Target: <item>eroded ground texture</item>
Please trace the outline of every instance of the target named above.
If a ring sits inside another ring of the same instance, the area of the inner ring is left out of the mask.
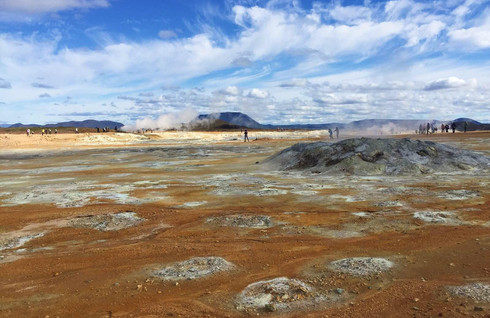
[[[239,134],[215,135],[212,141],[204,135],[166,138],[164,133],[146,136],[120,135],[84,135],[83,140],[56,146],[56,141],[44,140],[49,146],[30,140],[36,150],[23,147],[21,137],[4,137],[16,141],[0,152],[0,317],[247,317],[251,316],[290,317],[486,317],[490,314],[490,174],[484,166],[437,170],[437,166],[415,173],[392,174],[330,173],[316,169],[275,170],[262,164],[267,158],[296,143],[326,141],[316,135],[293,136],[277,133],[243,144]],[[407,137],[433,141],[488,156],[490,152],[490,132]]]

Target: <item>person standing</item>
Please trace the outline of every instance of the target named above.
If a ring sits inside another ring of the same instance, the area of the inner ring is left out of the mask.
[[[250,141],[248,135],[248,131],[246,128],[244,131],[244,142]]]
[[[336,139],[339,139],[339,129],[337,126],[335,129],[336,135]]]
[[[30,134],[30,130],[28,127],[26,131],[27,136],[31,135]]]
[[[328,130],[330,139],[333,139],[333,132],[329,127]]]
[[[466,120],[464,123],[464,133],[468,132],[467,131],[468,124]]]
[[[453,133],[455,133],[456,127],[456,123],[454,122],[452,122],[451,127]]]
[[[441,125],[441,133],[444,133],[445,126],[443,122]]]
[[[429,135],[430,131],[430,123],[427,123],[426,128],[426,134]]]

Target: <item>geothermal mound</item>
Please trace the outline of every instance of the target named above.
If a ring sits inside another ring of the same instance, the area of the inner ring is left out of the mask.
[[[469,298],[476,302],[483,302],[490,303],[490,284],[478,283],[473,284],[460,286],[450,287],[449,288],[453,295],[461,297]]]
[[[73,227],[80,228],[90,228],[95,229],[101,231],[114,231],[123,229],[134,226],[142,222],[144,219],[138,217],[136,213],[132,212],[120,212],[122,213],[83,216],[75,218],[69,221],[68,225]]]
[[[272,226],[272,222],[269,216],[257,215],[248,216],[246,215],[232,215],[230,216],[211,217],[206,221],[209,223],[213,223],[219,226],[230,227],[256,228],[268,228]]]
[[[30,240],[44,236],[45,233],[42,232],[37,234],[22,236],[9,237],[8,235],[0,236],[0,251],[7,249],[14,249],[22,246]]]
[[[243,311],[255,311],[259,310],[266,311],[281,311],[306,307],[324,300],[324,297],[317,294],[311,286],[297,279],[289,279],[285,277],[281,277],[266,281],[261,281],[248,285],[238,296],[236,309]]]
[[[299,143],[283,150],[263,162],[267,167],[277,170],[310,170],[317,173],[368,175],[425,174],[436,172],[451,172],[458,170],[489,169],[490,165],[490,159],[486,156],[470,151],[457,149],[446,145],[428,141],[412,140],[407,138],[401,139],[389,139],[353,138],[331,144],[326,142],[306,143]]]
[[[388,270],[393,267],[393,263],[383,258],[361,257],[357,257],[353,258],[346,258],[331,262],[328,267],[333,270],[339,272],[356,276],[367,276],[380,273]]]
[[[196,257],[188,260],[171,264],[153,273],[153,276],[166,280],[190,280],[214,274],[215,273],[233,269],[235,266],[231,263],[220,257]]]

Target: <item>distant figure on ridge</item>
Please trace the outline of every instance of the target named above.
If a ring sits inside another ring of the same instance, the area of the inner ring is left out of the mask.
[[[455,133],[456,128],[456,124],[454,121],[451,125],[452,132]]]
[[[336,135],[336,139],[340,138],[339,137],[339,129],[337,126],[335,129]]]
[[[467,131],[468,124],[466,120],[464,123],[464,133],[468,132]]]
[[[246,128],[243,133],[244,133],[244,142],[249,141],[250,141],[248,135],[248,131]]]

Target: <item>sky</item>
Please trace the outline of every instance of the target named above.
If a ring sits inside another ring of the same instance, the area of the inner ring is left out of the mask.
[[[276,124],[345,122],[373,118],[450,120],[463,116],[490,123],[490,0],[439,0],[427,1],[405,0],[380,1],[368,0],[331,1],[291,0],[50,0],[0,0],[0,124],[23,122],[41,124],[84,119],[114,120],[127,124],[155,119],[164,114],[201,113],[236,111],[243,112],[262,123]]]

